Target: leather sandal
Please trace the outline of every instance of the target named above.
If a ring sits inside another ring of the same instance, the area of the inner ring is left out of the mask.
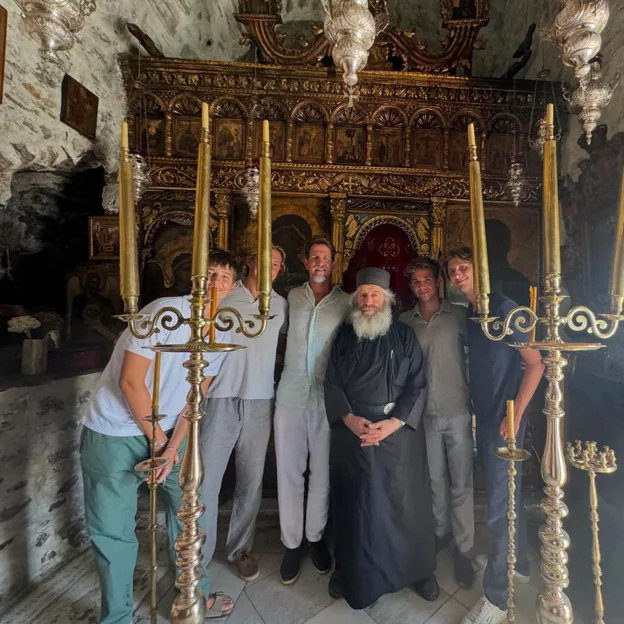
[[[233,601],[229,596],[225,596],[223,592],[216,592],[206,596],[206,604],[205,619],[223,618],[229,616],[233,609]],[[225,600],[227,599],[231,600],[231,604],[229,610],[225,605]],[[208,603],[210,599],[214,599],[212,606],[208,608]]]

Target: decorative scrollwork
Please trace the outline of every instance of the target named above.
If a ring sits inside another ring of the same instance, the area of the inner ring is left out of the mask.
[[[259,321],[259,328],[255,331],[250,331],[245,328],[247,324],[252,330],[256,325],[255,321],[245,321],[240,312],[234,308],[230,307],[219,309],[218,315],[212,322],[219,331],[225,332],[230,331],[234,328],[235,320],[239,323],[235,333],[241,333],[248,338],[255,338],[261,335],[264,331],[268,320],[274,317],[266,317],[255,314],[253,318]],[[234,316],[226,316],[230,314]]]
[[[605,340],[614,336],[619,326],[619,321],[617,317],[606,320],[598,318],[587,306],[576,306],[570,310],[565,318],[565,323],[570,330],[578,332],[585,332],[595,335],[597,338]]]
[[[501,341],[507,337],[513,335],[514,331],[518,331],[522,333],[529,333],[537,324],[539,317],[528,307],[520,306],[511,310],[504,319],[476,317],[471,320],[480,323],[484,333],[491,341]]]
[[[161,328],[167,331],[174,331],[185,324],[189,325],[189,319],[186,319],[178,309],[171,307],[162,307],[154,317],[143,315],[136,315],[128,320],[128,326],[133,336],[138,339],[146,339],[161,332]]]

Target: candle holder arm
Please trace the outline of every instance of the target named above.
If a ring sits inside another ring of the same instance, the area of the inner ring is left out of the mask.
[[[148,315],[140,314],[127,314],[116,316],[122,321],[126,322],[131,333],[135,338],[143,340],[148,338],[160,332],[161,328],[167,331],[174,331],[184,324],[189,324],[189,320],[177,309],[172,307],[162,307],[153,317]]]
[[[502,321],[499,317],[476,317],[471,320],[479,323],[483,331],[487,338],[493,341],[500,341],[511,335],[516,331],[523,333],[530,333],[537,323],[540,318],[528,307],[521,306],[511,309]]]
[[[614,336],[618,328],[621,321],[624,321],[624,316],[620,315],[613,315],[605,314],[597,315],[586,306],[574,306],[568,313],[565,318],[565,323],[570,330],[576,332],[587,332],[594,335],[598,338],[604,340],[608,339]]]
[[[259,322],[259,327],[251,332],[256,326],[256,321],[245,320],[239,311],[234,308],[228,307],[219,310],[217,317],[211,320],[217,330],[224,332],[230,331],[234,329],[235,325],[238,325],[235,330],[236,333],[241,333],[248,338],[252,339],[260,336],[265,331],[268,320],[274,318],[274,316],[254,315],[253,318]]]

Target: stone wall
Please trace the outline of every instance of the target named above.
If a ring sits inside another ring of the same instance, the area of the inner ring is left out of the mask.
[[[87,157],[105,165],[107,172],[116,170],[119,127],[125,111],[125,103],[117,63],[117,54],[136,50],[135,41],[125,28],[126,21],[134,22],[153,38],[165,55],[186,58],[235,59],[245,53],[247,49],[238,45],[240,30],[233,17],[236,0],[212,0],[208,3],[188,0],[108,0],[97,4],[97,10],[87,18],[73,49],[61,54],[61,66],[41,60],[36,42],[27,36],[17,3],[5,3],[8,10],[8,28],[4,100],[0,107],[0,127],[3,139],[0,145],[0,209],[11,194],[11,178],[16,169],[29,168],[38,170],[69,169]],[[68,73],[100,98],[97,141],[93,143],[59,121],[61,102],[61,83],[64,73]]]
[[[80,423],[85,413],[88,401],[99,377],[98,372],[54,381],[35,386],[14,387],[0,392],[0,434],[2,438],[0,488],[0,614],[11,597],[48,574],[59,564],[67,561],[87,547],[88,541],[84,528],[83,504],[79,460]]]

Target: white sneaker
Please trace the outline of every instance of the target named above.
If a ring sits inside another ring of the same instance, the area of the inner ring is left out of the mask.
[[[502,610],[488,601],[489,600],[484,596],[482,596],[474,607],[465,614],[459,624],[498,624],[506,618],[507,612],[506,610]]]
[[[487,566],[488,560],[488,556],[485,554],[480,554],[475,557],[473,561],[475,570],[484,570]],[[529,584],[531,580],[530,575],[525,575],[521,574],[516,570],[514,577],[516,582],[522,584]]]

